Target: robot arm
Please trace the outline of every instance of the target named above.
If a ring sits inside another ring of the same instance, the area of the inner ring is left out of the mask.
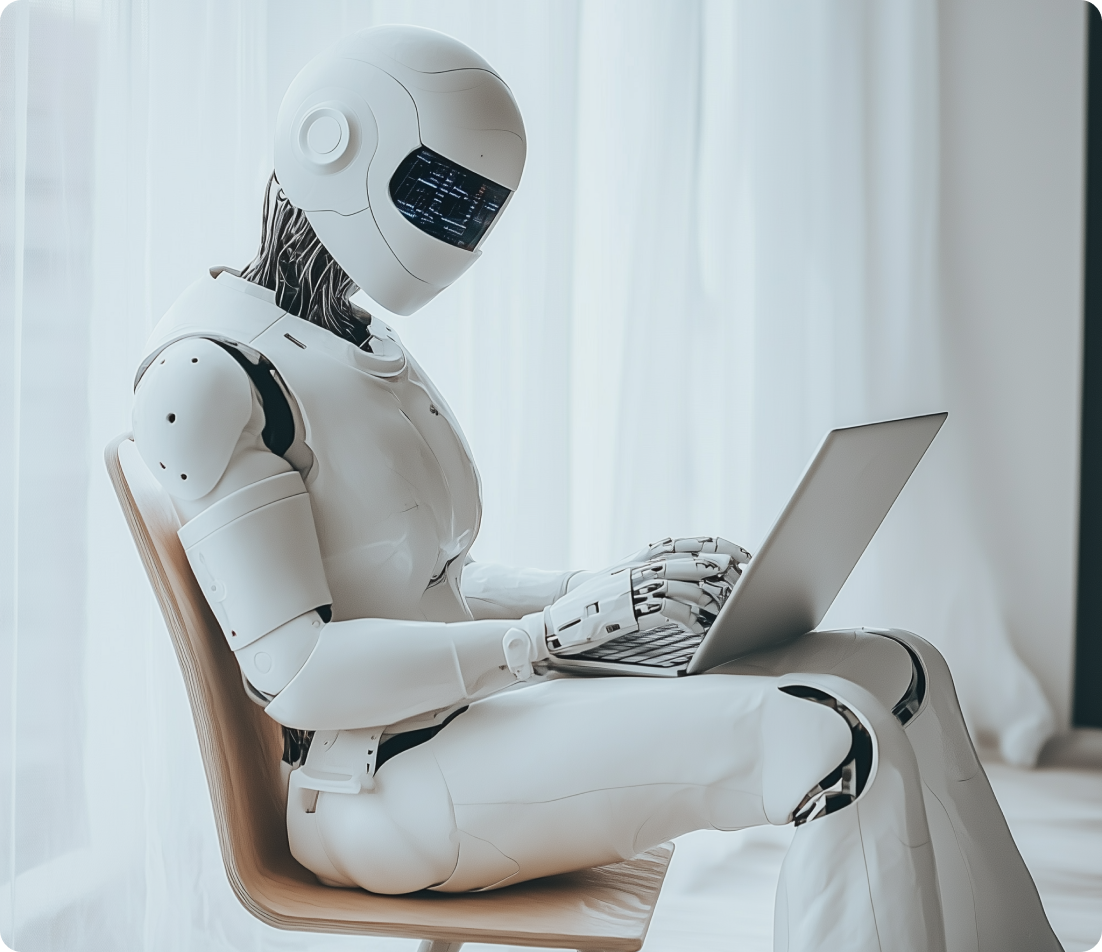
[[[266,712],[284,726],[316,730],[351,729],[392,724],[424,714],[441,710],[491,694],[516,682],[520,674],[531,676],[532,646],[543,643],[542,612],[517,620],[492,619],[450,623],[380,619],[355,619],[319,624],[309,617],[305,622],[317,630],[316,643],[299,670],[267,706]],[[516,663],[507,644],[511,636],[522,643],[523,659]]]
[[[263,444],[264,407],[244,370],[217,343],[197,338],[174,343],[160,354],[143,377],[136,392],[133,425],[136,446],[145,463],[169,492],[185,524],[178,532],[191,567],[250,685],[269,698],[268,713],[286,726],[313,729],[341,729],[390,724],[499,690],[530,671],[530,663],[544,657],[542,615],[449,624],[385,619],[361,619],[324,623],[332,599],[324,572],[309,496],[300,474]],[[502,643],[508,632],[523,636],[527,655],[522,661]]]

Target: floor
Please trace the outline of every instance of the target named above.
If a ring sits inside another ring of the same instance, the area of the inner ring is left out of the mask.
[[[1034,876],[1053,927],[1068,952],[1094,949],[1102,936],[1102,770],[1048,768],[1026,771],[991,762],[986,769],[1024,858]],[[792,832],[788,828],[764,828],[729,834],[702,831],[680,838],[643,952],[771,952],[773,898],[780,866]],[[464,945],[464,952],[502,952],[503,946]]]

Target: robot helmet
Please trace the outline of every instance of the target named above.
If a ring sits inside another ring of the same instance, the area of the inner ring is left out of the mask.
[[[480,254],[479,248],[519,184],[527,150],[523,123],[512,93],[488,63],[463,43],[436,31],[405,25],[379,27],[358,32],[308,62],[290,85],[278,113],[275,149],[275,172],[288,199],[304,213],[323,245],[361,289],[386,309],[405,316],[416,311],[464,273]]]

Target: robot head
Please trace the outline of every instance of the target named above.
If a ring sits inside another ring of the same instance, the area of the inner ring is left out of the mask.
[[[508,87],[479,55],[460,42],[436,31],[410,26],[385,26],[358,32],[310,61],[291,83],[278,114],[275,150],[275,171],[289,200],[304,212],[321,242],[357,285],[386,309],[405,316],[414,312],[462,275],[478,257],[480,246],[518,186],[526,155],[525,133],[519,110]]]

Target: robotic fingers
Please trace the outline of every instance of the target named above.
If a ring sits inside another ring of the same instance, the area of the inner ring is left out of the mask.
[[[676,621],[698,634],[704,634],[709,613],[714,617],[718,609],[711,597],[698,587],[685,582],[673,582],[653,581],[634,588],[634,609],[641,628],[646,629],[670,620]]]
[[[551,654],[566,656],[585,651],[613,638],[674,623],[702,635],[714,619],[731,590],[738,573],[736,558],[727,554],[701,555],[686,552],[681,558],[651,561],[635,567],[619,568],[590,579],[549,606],[544,615],[547,648]]]
[[[703,634],[730,594],[739,572],[738,564],[729,555],[699,556],[649,562],[632,570],[635,610],[643,628],[652,627],[643,621],[655,614],[678,622],[698,634]]]
[[[730,581],[736,580],[741,573],[741,566],[751,560],[751,554],[740,546],[720,537],[704,536],[698,537],[667,538],[651,544],[602,571],[576,571],[567,582],[567,592],[572,591],[596,578],[621,570],[641,568],[651,563],[675,563],[698,558],[725,557],[729,559]]]
[[[653,543],[628,558],[623,564],[636,564],[660,560],[672,560],[712,554],[729,556],[734,564],[736,576],[742,572],[739,566],[750,561],[752,555],[740,546],[720,537],[704,536],[696,537],[666,538]]]

